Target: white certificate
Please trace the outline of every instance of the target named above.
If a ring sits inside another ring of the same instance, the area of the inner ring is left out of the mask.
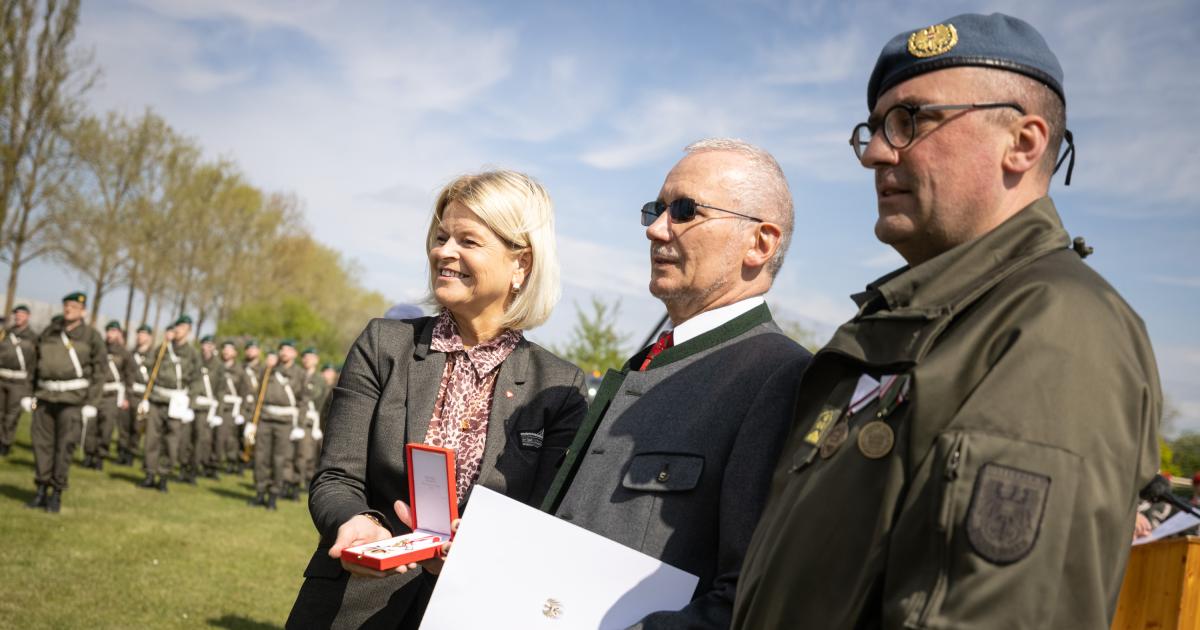
[[[469,628],[575,630],[619,629],[628,627],[650,613],[663,610],[678,610],[690,602],[699,578],[608,539],[477,485],[423,619],[421,630],[458,630]]]

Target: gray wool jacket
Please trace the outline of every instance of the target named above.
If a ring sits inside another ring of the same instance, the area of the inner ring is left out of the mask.
[[[417,627],[433,583],[421,570],[381,579],[348,579],[339,562],[327,555],[339,527],[353,516],[369,512],[397,535],[408,532],[391,507],[397,498],[409,502],[404,444],[424,441],[446,363],[446,354],[430,350],[434,317],[409,320],[372,320],[351,349],[334,392],[327,417],[322,455],[310,488],[309,508],[321,540],[304,573],[306,578],[287,623],[287,628],[344,627]],[[542,500],[587,409],[580,368],[523,339],[499,368],[479,478],[477,484],[535,506]],[[460,497],[460,513],[469,497]]]
[[[620,371],[609,371],[542,507],[569,521],[700,577],[693,601],[681,611],[653,613],[634,628],[728,628],[740,566],[768,493],[771,474],[790,425],[795,385],[812,355],[782,333],[764,304],[712,330],[662,352],[643,373],[637,370],[649,349],[636,354]]]

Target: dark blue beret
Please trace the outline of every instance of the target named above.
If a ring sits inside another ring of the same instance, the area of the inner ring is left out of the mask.
[[[868,109],[873,110],[879,97],[895,85],[925,73],[952,67],[965,66],[987,67],[1012,71],[1028,76],[1047,85],[1065,101],[1062,69],[1056,57],[1040,34],[1029,24],[1019,19],[999,13],[989,15],[969,14],[958,15],[933,26],[896,35],[883,47],[869,81],[867,93]]]

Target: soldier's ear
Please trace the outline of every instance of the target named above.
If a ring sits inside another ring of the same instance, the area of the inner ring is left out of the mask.
[[[1019,117],[1009,129],[1009,145],[1002,160],[1002,168],[1009,174],[1020,175],[1038,168],[1048,147],[1049,139],[1049,128],[1044,118],[1035,114],[1030,114]]]

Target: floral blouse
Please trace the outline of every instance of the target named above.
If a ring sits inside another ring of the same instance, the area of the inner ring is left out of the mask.
[[[479,476],[485,445],[489,419],[499,366],[512,352],[523,338],[519,331],[506,330],[493,339],[469,349],[465,349],[456,323],[448,311],[443,310],[434,324],[431,346],[431,350],[446,353],[447,359],[425,441],[429,445],[453,449],[456,455],[457,490],[460,501]]]

